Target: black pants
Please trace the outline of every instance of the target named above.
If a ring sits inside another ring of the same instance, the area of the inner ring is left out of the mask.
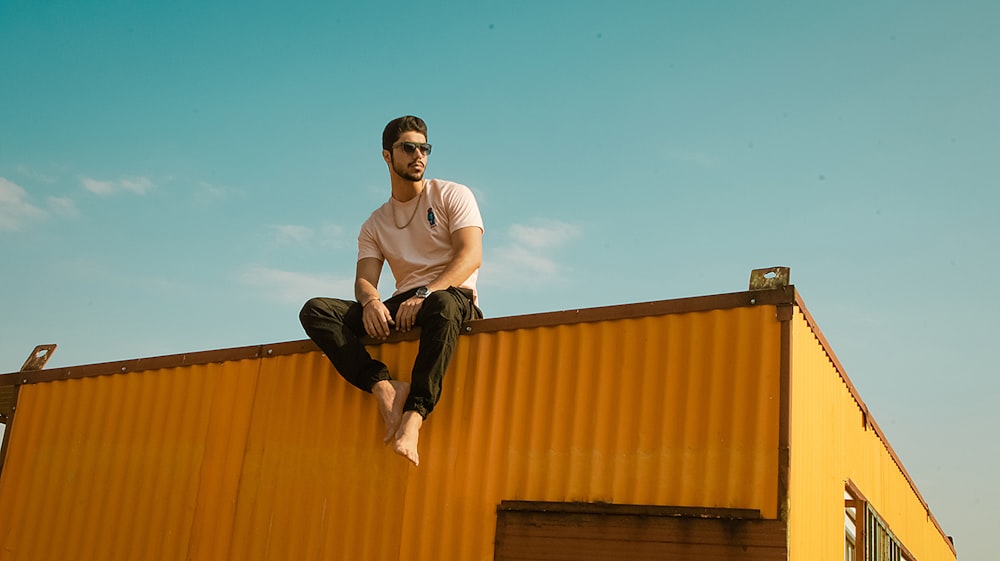
[[[436,291],[426,298],[416,318],[416,324],[421,328],[418,353],[412,370],[410,391],[403,411],[415,410],[426,419],[440,398],[442,381],[459,337],[462,325],[465,321],[482,318],[482,313],[473,303],[471,290],[452,287],[446,290]],[[363,391],[370,392],[376,382],[392,379],[384,363],[373,359],[358,339],[366,334],[362,319],[363,308],[358,302],[329,298],[314,298],[307,301],[300,313],[300,321],[307,334],[327,356],[341,375],[350,383]],[[415,289],[397,295],[383,302],[395,319],[400,304],[415,294]]]

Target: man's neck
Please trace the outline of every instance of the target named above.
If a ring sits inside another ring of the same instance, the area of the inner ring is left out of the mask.
[[[424,188],[424,180],[416,181],[410,181],[401,177],[396,176],[392,178],[392,198],[400,202],[406,202],[418,196]]]

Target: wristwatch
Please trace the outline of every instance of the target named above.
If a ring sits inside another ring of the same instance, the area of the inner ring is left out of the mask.
[[[433,292],[425,286],[420,286],[416,291],[415,296],[419,298],[426,298]]]

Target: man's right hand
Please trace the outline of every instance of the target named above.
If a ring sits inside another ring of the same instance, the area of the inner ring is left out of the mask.
[[[363,324],[368,335],[373,338],[383,340],[389,336],[390,332],[390,326],[395,324],[387,307],[379,299],[374,299],[364,305],[363,312]]]

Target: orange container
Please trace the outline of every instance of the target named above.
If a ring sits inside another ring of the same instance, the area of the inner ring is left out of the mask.
[[[616,559],[666,546],[663,538],[639,547],[639,528],[659,519],[668,533],[713,519],[741,532],[707,529],[704,536],[749,536],[766,525],[770,559],[844,559],[844,493],[847,482],[857,487],[909,554],[923,561],[954,561],[955,552],[792,286],[775,289],[476,321],[468,324],[446,377],[442,400],[420,434],[421,465],[415,468],[381,444],[382,426],[372,398],[348,385],[309,340],[3,375],[0,388],[16,392],[16,408],[10,412],[0,483],[0,560],[408,560],[490,560],[515,539],[538,559],[600,558],[569,552],[586,540],[508,534],[498,537],[499,528],[540,528],[539,523],[518,524],[557,512],[579,528],[614,528]],[[418,346],[412,333],[369,348],[405,380]]]

